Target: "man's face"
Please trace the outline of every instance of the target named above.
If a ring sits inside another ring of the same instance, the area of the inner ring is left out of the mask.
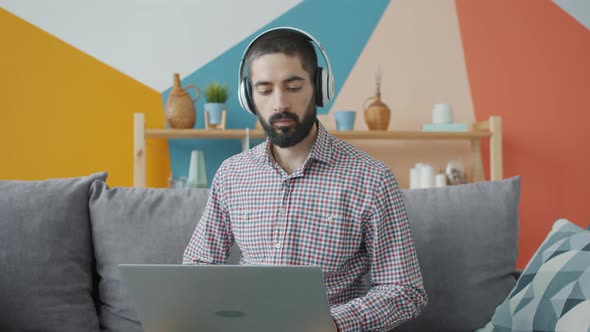
[[[316,116],[316,109],[312,83],[310,81],[310,75],[303,69],[300,60],[297,56],[290,56],[280,53],[273,53],[260,56],[252,61],[251,66],[252,95],[258,117],[265,131],[273,143],[280,147],[289,147],[297,144],[308,136],[315,122]]]

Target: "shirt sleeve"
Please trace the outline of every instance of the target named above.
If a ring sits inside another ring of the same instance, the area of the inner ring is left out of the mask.
[[[371,290],[363,297],[357,298],[345,304],[332,306],[331,312],[340,332],[349,331],[388,331],[405,321],[417,316],[426,305],[428,300],[425,290],[405,208],[401,191],[391,171],[387,169],[383,174],[374,197],[372,214],[364,221],[365,245],[370,261],[370,268]]]
[[[229,256],[230,249],[234,241],[233,236],[228,226],[229,222],[229,214],[226,206],[224,202],[222,179],[222,168],[219,169],[214,178],[206,207],[184,252],[182,264],[203,265],[224,264]]]

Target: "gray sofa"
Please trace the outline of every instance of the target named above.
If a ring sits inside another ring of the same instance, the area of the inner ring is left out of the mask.
[[[183,252],[205,206],[208,194],[206,189],[173,189],[107,188],[105,172],[86,177],[32,181],[0,181],[0,331],[142,331],[137,315],[122,283],[117,268],[118,263],[180,263]],[[517,257],[518,215],[520,179],[516,178],[436,189],[403,190],[427,292],[430,298],[429,304],[419,317],[399,327],[398,331],[469,331],[484,325],[516,283],[513,274]],[[239,250],[233,248],[231,259],[235,263],[239,255]]]

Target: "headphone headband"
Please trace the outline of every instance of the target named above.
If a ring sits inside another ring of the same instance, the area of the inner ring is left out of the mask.
[[[323,106],[334,96],[334,83],[330,61],[324,49],[317,39],[308,33],[300,29],[292,27],[282,26],[284,27],[277,27],[266,30],[255,37],[247,46],[243,53],[238,72],[239,96],[240,103],[245,110],[255,114],[255,111],[251,109],[248,103],[250,96],[247,95],[249,92],[247,88],[242,85],[246,84],[244,80],[244,70],[247,59],[245,58],[253,44],[260,38],[270,32],[279,30],[292,31],[296,32],[303,36],[308,40],[315,44],[320,51],[327,65],[327,72],[323,78],[325,80],[324,87],[316,87],[316,91],[320,91],[322,94],[322,100],[319,106]]]

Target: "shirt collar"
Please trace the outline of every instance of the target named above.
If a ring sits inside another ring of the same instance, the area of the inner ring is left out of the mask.
[[[326,128],[320,123],[317,119],[316,122],[318,129],[316,140],[310,152],[309,158],[312,158],[316,160],[330,164],[332,160],[332,136],[328,132]]]
[[[316,124],[318,129],[316,139],[311,149],[308,159],[312,159],[329,164],[332,162],[332,137],[324,126],[316,119]],[[272,163],[273,159],[271,148],[272,144],[269,137],[267,137],[264,143],[258,146],[255,152],[257,159],[262,162]]]

